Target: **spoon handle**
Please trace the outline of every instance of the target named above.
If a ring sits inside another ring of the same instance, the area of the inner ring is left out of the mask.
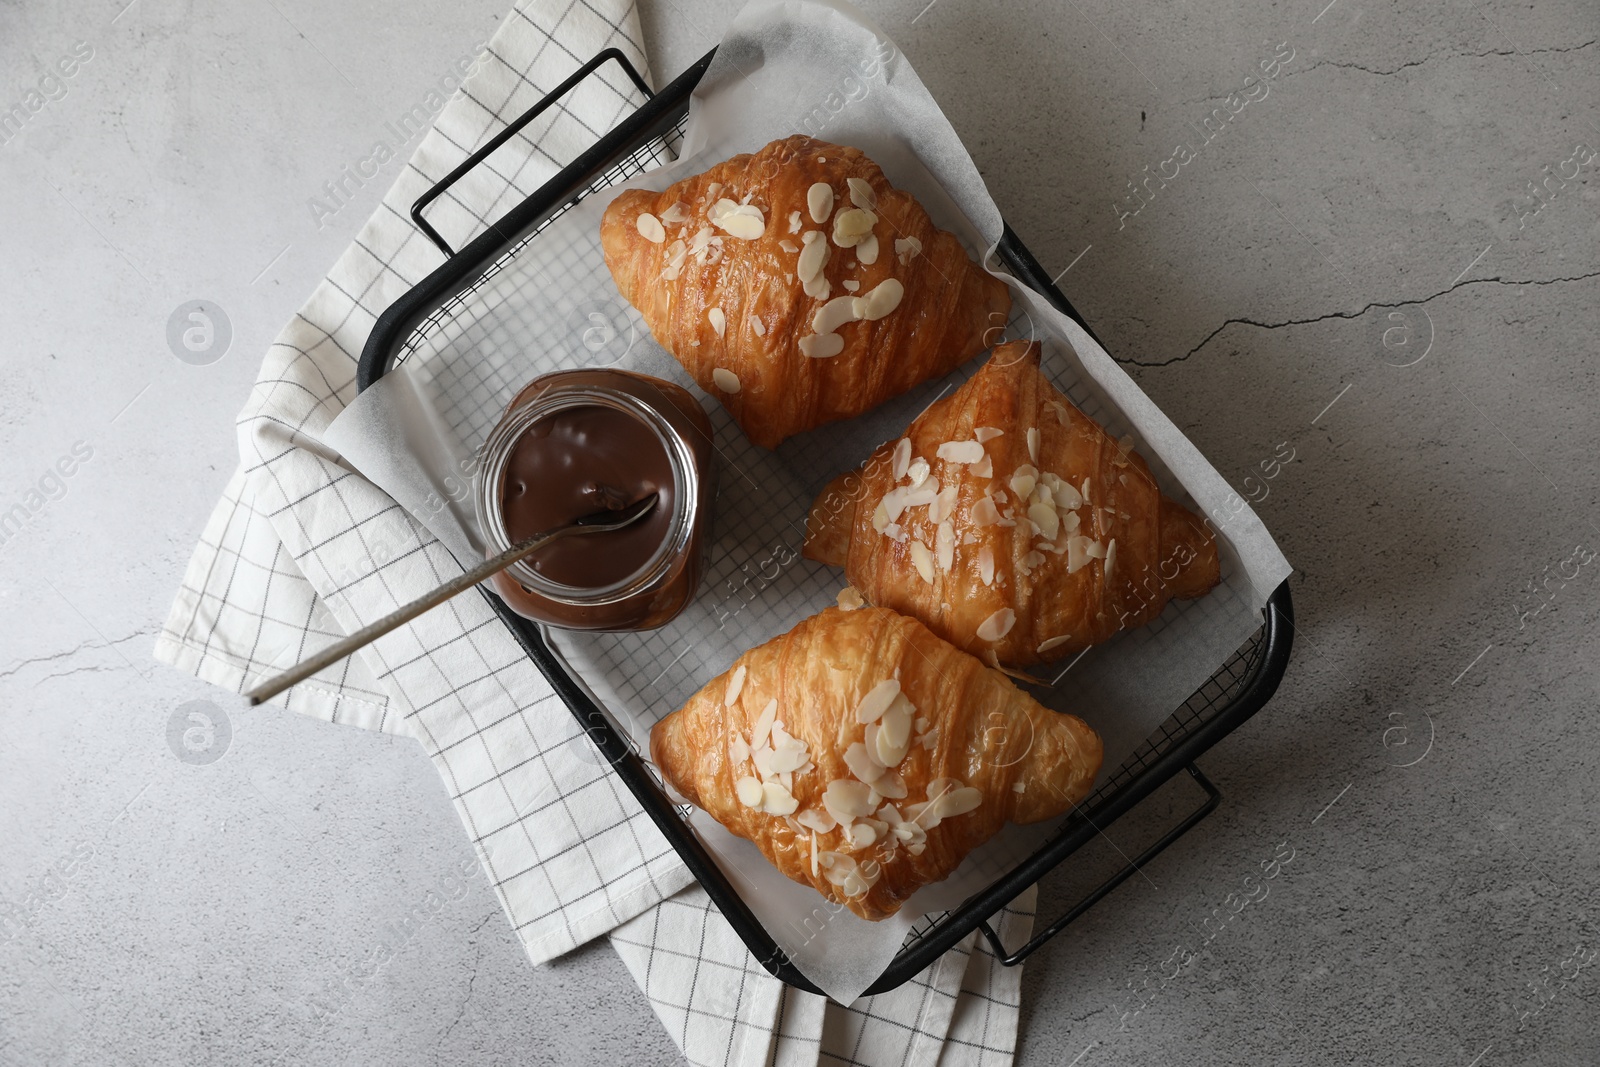
[[[611,531],[629,525],[647,513],[654,504],[654,495],[643,509],[637,504],[624,511],[619,519],[611,522],[593,521],[601,516],[593,516],[562,528],[529,537],[417,599],[330,645],[290,669],[263,682],[245,694],[251,705],[259,704],[338,661],[425,612],[508,567],[552,541],[574,533],[583,534]]]

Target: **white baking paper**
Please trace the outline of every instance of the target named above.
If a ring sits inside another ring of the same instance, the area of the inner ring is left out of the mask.
[[[654,341],[614,287],[597,242],[600,216],[616,189],[593,194],[550,224],[416,345],[408,359],[339,415],[326,439],[351,464],[425,522],[466,564],[482,557],[469,486],[476,451],[513,395],[536,375],[571,367],[612,365],[678,381],[699,395],[716,428],[720,483],[702,587],[689,610],[659,631],[625,634],[548,632],[553,646],[646,753],[649,727],[746,651],[834,602],[844,577],[799,555],[808,505],[827,480],[899,433],[925,405],[969,376],[980,360],[857,419],[798,436],[772,452],[755,448]],[[915,194],[934,220],[992,265],[1003,222],[972,161],[903,55],[865,15],[841,3],[752,3],[735,19],[697,91],[678,160],[627,183],[655,190],[794,132],[860,148],[879,164],[892,183]],[[1257,629],[1263,604],[1291,569],[1260,521],[1180,432],[1081,328],[1024,287],[1013,284],[1015,305],[1006,336],[1041,340],[1046,372],[1073,401],[1114,435],[1131,434],[1167,494],[1190,501],[1221,529],[1223,583],[1201,601],[1172,604],[1158,620],[1043,674],[1058,679],[1039,699],[1084,718],[1101,734],[1106,751],[1102,782]],[[698,812],[691,820],[740,893],[801,970],[838,1002],[850,1003],[882,972],[916,921],[957,904],[1046,840],[1052,826],[1014,827],[972,855],[954,876],[915,895],[894,920],[868,924],[781,875],[751,846]]]

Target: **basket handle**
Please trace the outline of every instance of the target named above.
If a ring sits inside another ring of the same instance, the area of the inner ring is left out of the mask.
[[[1082,898],[1062,916],[1013,952],[1008,951],[988,920],[982,922],[979,927],[1002,966],[1016,966],[1117,887],[1216,809],[1221,799],[1220,790],[1191,762],[1185,768],[1207,794],[1207,799],[1194,811],[1128,864]]]
[[[593,73],[608,60],[617,62],[646,99],[652,98],[654,93],[641,75],[625,55],[616,46],[602,50],[558,86],[501,131],[415,201],[409,213],[413,222],[448,258],[456,252],[423,216],[423,210],[465,175],[531,122]]]

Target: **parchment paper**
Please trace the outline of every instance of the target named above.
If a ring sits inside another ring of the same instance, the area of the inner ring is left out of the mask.
[[[647,754],[649,728],[745,651],[834,602],[843,573],[799,558],[808,504],[828,479],[902,431],[924,406],[969,376],[981,360],[856,419],[798,436],[771,453],[754,447],[653,340],[613,285],[598,244],[599,219],[616,188],[593,194],[547,227],[390,373],[339,415],[326,439],[350,463],[423,521],[467,564],[483,557],[469,488],[477,450],[515,392],[534,376],[563,368],[611,364],[677,381],[701,397],[716,429],[720,484],[703,585],[691,607],[666,627],[645,634],[547,634],[573,670]],[[990,264],[1003,223],[971,160],[930,95],[892,42],[860,12],[841,3],[752,3],[735,19],[695,95],[678,161],[628,182],[654,190],[793,132],[858,147],[879,163],[892,183],[915,194],[936,222]],[[1101,733],[1105,748],[1104,781],[1259,625],[1263,603],[1291,569],[1262,524],[1180,432],[1080,327],[1015,282],[1008,336],[1040,339],[1047,375],[1113,435],[1131,434],[1165,493],[1191,502],[1221,529],[1222,585],[1200,601],[1172,605],[1150,626],[1124,634],[1073,662],[1042,702],[1079,715]],[[891,921],[866,923],[778,873],[754,848],[697,811],[692,820],[734,885],[801,970],[834,999],[849,1004],[880,974],[919,918],[954,906],[1041,844],[1053,826],[1014,827],[973,854],[950,879],[917,893]]]

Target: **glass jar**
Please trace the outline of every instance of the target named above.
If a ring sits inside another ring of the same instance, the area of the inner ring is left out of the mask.
[[[715,495],[713,436],[709,419],[688,390],[664,380],[619,369],[585,369],[553,372],[534,380],[515,397],[485,443],[476,486],[478,517],[489,557],[509,548],[515,541],[603,507],[621,507],[654,489],[660,494],[655,510],[632,529],[564,538],[494,576],[490,583],[510,608],[528,619],[576,630],[643,630],[663,626],[690,602],[700,579],[705,528]]]

